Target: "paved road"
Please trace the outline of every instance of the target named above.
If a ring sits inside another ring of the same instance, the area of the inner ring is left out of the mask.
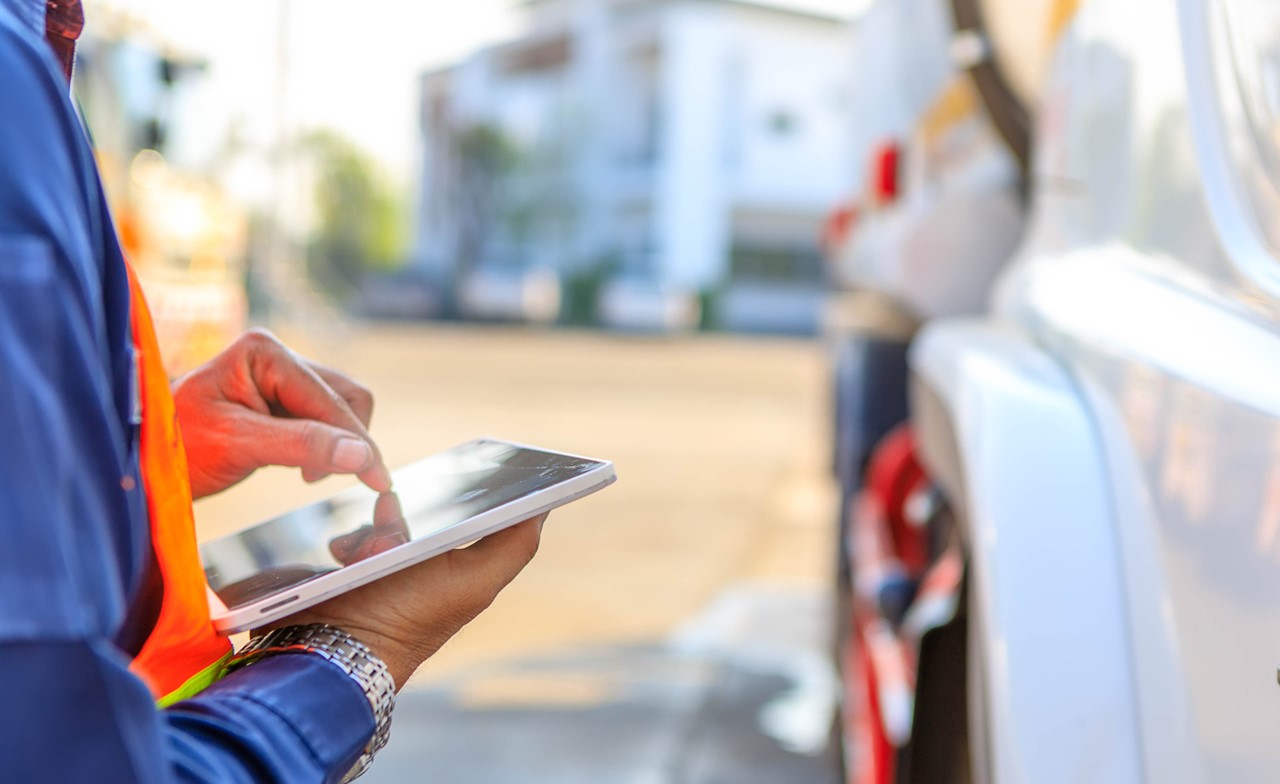
[[[815,645],[825,609],[813,596],[760,587],[727,592],[708,614],[665,643],[568,649],[557,654],[487,665],[459,673],[435,685],[406,692],[397,710],[395,736],[368,780],[374,783],[409,782],[511,784],[838,784],[828,742],[833,705],[830,672]]]
[[[611,458],[618,464],[620,484],[552,516],[539,558],[495,606],[432,660],[402,695],[393,743],[368,781],[596,784],[828,783],[834,780],[824,745],[834,689],[823,657],[833,492],[827,482],[823,353],[817,343],[723,338],[649,339],[570,333],[458,328],[378,328],[289,340],[311,355],[357,374],[379,395],[373,431],[394,465],[484,433]],[[233,491],[198,505],[202,534],[209,537],[335,491],[342,480],[304,487],[290,471],[265,471]]]

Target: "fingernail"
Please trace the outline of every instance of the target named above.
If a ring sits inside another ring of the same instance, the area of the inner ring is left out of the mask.
[[[344,438],[339,440],[333,454],[333,466],[336,470],[349,473],[354,473],[362,470],[373,460],[373,452],[367,444],[357,439]]]

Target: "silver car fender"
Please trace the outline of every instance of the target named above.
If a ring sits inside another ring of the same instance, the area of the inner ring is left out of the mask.
[[[994,782],[1037,784],[1140,781],[1143,777],[1137,699],[1127,635],[1121,562],[1105,459],[1087,404],[1067,371],[1016,329],[985,321],[936,321],[921,334],[912,350],[913,416],[924,460],[960,513],[969,557],[971,747],[985,776]]]

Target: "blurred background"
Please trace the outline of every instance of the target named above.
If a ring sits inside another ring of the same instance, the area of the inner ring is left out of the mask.
[[[637,0],[490,0],[448,5],[395,0],[372,7],[323,0],[202,4],[153,0],[93,0],[80,49],[75,92],[94,141],[123,242],[148,292],[171,373],[176,376],[212,357],[249,325],[267,325],[299,351],[355,375],[378,396],[373,430],[392,466],[485,434],[613,459],[623,479],[614,489],[555,514],[539,558],[495,607],[428,664],[401,698],[395,736],[369,781],[499,782],[836,782],[837,675],[828,654],[839,492],[832,480],[827,351],[819,336],[831,277],[821,258],[824,221],[868,176],[853,114],[859,2],[672,2]],[[335,492],[345,479],[307,486],[292,471],[268,471],[196,508],[205,540]]]
[[[122,239],[149,294],[173,375],[208,359],[249,325],[267,325],[300,351],[355,374],[378,395],[373,431],[394,466],[484,434],[615,460],[620,484],[553,515],[540,556],[499,602],[424,667],[402,696],[392,740],[367,780],[571,784],[885,784],[955,782],[1273,782],[1280,767],[1280,703],[1273,698],[1280,637],[1280,374],[1280,3],[1252,0],[482,0],[462,3],[92,0],[74,88],[96,145]],[[267,471],[196,508],[202,538],[218,536],[341,489],[342,478],[308,486],[290,471]]]

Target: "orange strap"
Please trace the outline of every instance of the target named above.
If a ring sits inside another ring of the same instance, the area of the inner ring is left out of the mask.
[[[135,274],[130,267],[132,332],[137,354],[138,384],[142,413],[140,436],[140,469],[147,500],[152,545],[162,577],[163,597],[156,625],[130,669],[146,682],[162,706],[186,697],[209,685],[220,673],[220,663],[231,653],[231,642],[217,633],[210,620],[207,585],[197,549],[188,466],[167,374],[162,363],[151,315]]]

